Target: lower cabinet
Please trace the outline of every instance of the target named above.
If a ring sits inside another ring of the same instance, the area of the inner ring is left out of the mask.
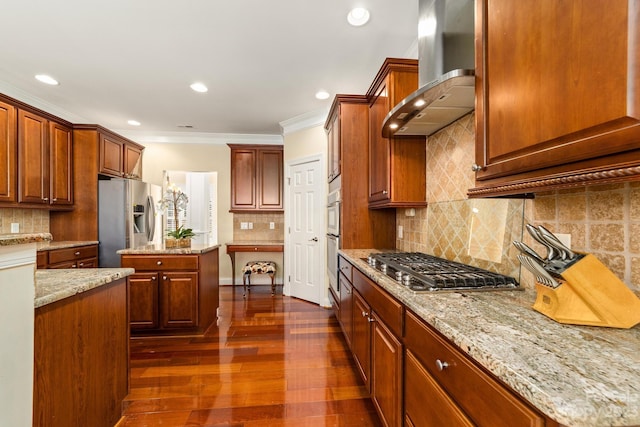
[[[405,394],[407,401],[405,405],[405,417],[411,420],[416,425],[428,427],[442,426],[441,420],[443,409],[457,422],[445,425],[472,425],[492,427],[541,427],[546,425],[544,417],[487,373],[481,369],[458,349],[411,312],[407,312],[405,320],[405,343],[407,351],[407,371],[405,375]],[[415,390],[433,389],[437,399],[414,401]]]
[[[352,285],[345,275],[339,272],[339,278],[340,310],[338,319],[342,327],[343,332],[348,345],[351,346],[353,331],[353,294]]]
[[[218,261],[218,249],[203,254],[179,255],[122,255],[121,260],[122,267],[134,268],[137,272],[129,277],[130,288],[129,292],[130,302],[129,314],[131,331],[144,334],[153,333],[189,331],[203,332],[215,321],[219,304]]]
[[[98,245],[87,245],[81,246],[43,251],[38,251],[37,268],[62,269],[77,268],[98,268]]]
[[[350,298],[344,299],[340,292],[340,317],[344,318],[345,310],[351,310],[351,328],[345,328],[348,322],[340,321],[346,336],[349,330],[352,335],[348,339],[356,366],[368,389],[373,403],[384,426],[389,427],[463,427],[467,426],[508,427],[557,427],[558,423],[547,418],[494,377],[479,366],[453,344],[352,265],[352,280],[348,281],[341,273],[340,289],[351,289]]]

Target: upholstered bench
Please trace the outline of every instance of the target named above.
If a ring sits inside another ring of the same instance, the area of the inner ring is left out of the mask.
[[[246,296],[246,292],[251,287],[250,278],[252,274],[269,274],[271,281],[272,297],[275,293],[275,280],[276,266],[275,262],[269,261],[249,261],[243,268],[243,297]]]

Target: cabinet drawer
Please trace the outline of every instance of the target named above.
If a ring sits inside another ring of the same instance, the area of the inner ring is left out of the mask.
[[[48,264],[50,265],[87,258],[97,258],[98,254],[98,249],[97,245],[89,245],[91,246],[86,246],[70,248],[50,250],[48,256]]]
[[[357,269],[352,269],[353,281],[353,285],[360,293],[370,306],[385,323],[394,334],[399,337],[403,337],[403,318],[404,306],[393,298],[381,288]]]
[[[71,261],[67,261],[55,264],[49,264],[48,267],[50,269],[59,269],[82,268],[98,268],[98,263],[97,258],[87,258],[85,259],[75,260]]]
[[[349,282],[353,282],[352,271],[352,265],[341,256],[339,256],[338,261],[338,266],[339,270],[346,278]]]
[[[121,258],[121,263],[122,267],[133,268],[137,271],[179,270],[198,270],[198,255],[166,256],[142,255],[131,256],[123,255]]]
[[[500,383],[473,363],[468,357],[425,324],[412,313],[406,312],[406,324],[405,345],[421,362],[433,377],[449,394],[472,420],[479,426],[503,427],[518,426],[542,427],[545,419]],[[443,369],[438,369],[438,361],[448,364]]]

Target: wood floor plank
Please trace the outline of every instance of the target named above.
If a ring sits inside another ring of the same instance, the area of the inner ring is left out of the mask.
[[[130,392],[124,403],[123,419],[117,427],[165,426],[186,427],[221,426],[231,427],[322,426],[358,427],[381,425],[367,391],[358,375],[336,319],[330,310],[294,298],[270,295],[270,287],[253,287],[248,298],[230,287],[220,287],[221,320],[203,336],[183,337],[134,338],[131,342]]]

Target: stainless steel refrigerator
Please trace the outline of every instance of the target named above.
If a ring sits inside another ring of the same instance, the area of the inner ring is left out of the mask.
[[[156,204],[161,196],[161,187],[136,180],[124,179],[99,180],[99,207],[98,211],[99,235],[99,267],[120,267],[120,255],[116,254],[118,250],[137,247],[161,241],[162,235],[161,225],[162,221],[156,218]]]

